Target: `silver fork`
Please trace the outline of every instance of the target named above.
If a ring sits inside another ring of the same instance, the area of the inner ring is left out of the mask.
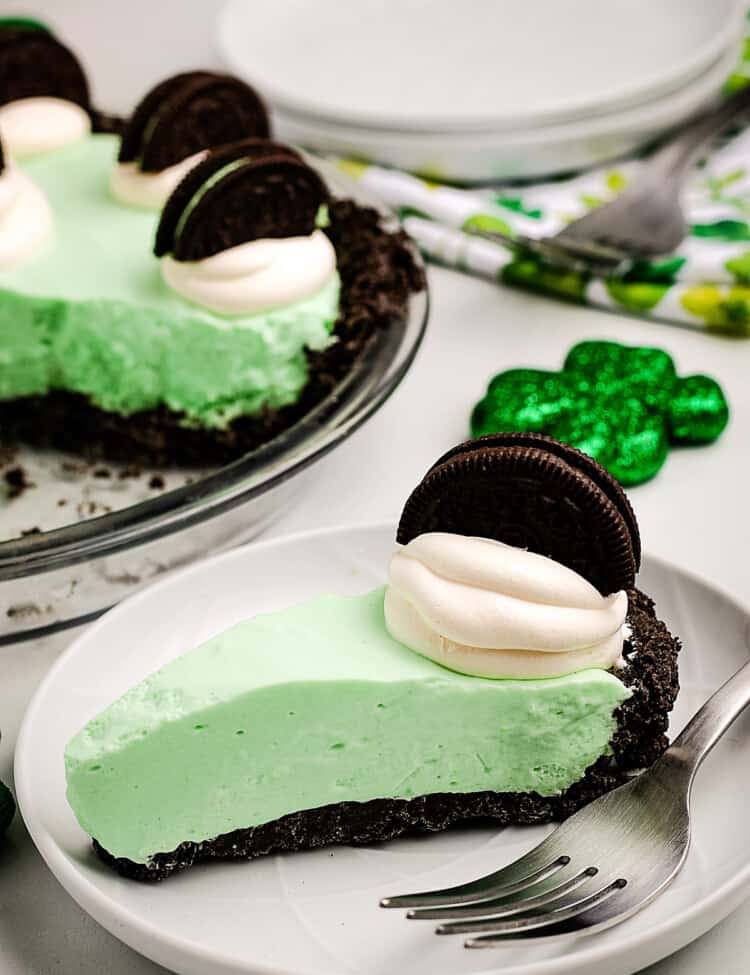
[[[734,93],[711,112],[690,123],[671,140],[650,156],[633,182],[614,200],[590,211],[553,236],[544,238],[512,237],[498,233],[473,230],[469,232],[507,245],[531,251],[548,263],[577,270],[591,270],[604,276],[620,271],[635,261],[666,254],[674,250],[686,236],[688,228],[681,204],[681,192],[686,178],[702,149],[731,124],[750,111],[750,85]]]
[[[705,703],[673,743],[650,768],[621,787],[595,800],[557,827],[542,843],[508,866],[475,881],[443,890],[383,898],[381,908],[408,908],[407,919],[442,920],[435,933],[472,935],[465,943],[466,948],[488,948],[524,940],[539,940],[592,934],[627,919],[652,901],[674,878],[685,862],[690,840],[689,802],[693,781],[700,763],[750,701],[750,663],[745,665]]]

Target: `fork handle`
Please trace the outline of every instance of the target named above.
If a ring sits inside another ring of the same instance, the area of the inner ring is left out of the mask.
[[[750,661],[744,665],[724,684],[718,689],[698,711],[664,754],[662,759],[671,764],[675,762],[685,770],[691,779],[704,759],[734,721],[750,702]]]
[[[680,183],[698,157],[702,149],[731,124],[750,111],[750,84],[728,97],[712,112],[703,115],[688,125],[670,141],[649,158],[647,175],[648,181],[668,179]]]

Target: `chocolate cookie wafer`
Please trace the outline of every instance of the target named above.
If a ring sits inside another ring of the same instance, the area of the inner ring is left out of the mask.
[[[84,71],[73,52],[45,29],[0,25],[0,105],[29,97],[49,96],[73,102],[90,111],[90,99],[88,83]]]
[[[305,236],[313,232],[320,207],[328,201],[328,191],[321,177],[292,150],[272,144],[268,148],[256,143],[249,146],[244,141],[210,152],[208,157],[189,172],[167,201],[157,231],[154,251],[157,257],[169,253],[178,261],[199,260],[253,239]]]
[[[431,468],[406,502],[398,529],[397,540],[403,544],[425,532],[445,532],[490,538],[552,558],[584,576],[604,595],[633,587],[638,564],[639,541],[636,523],[629,505],[624,506],[616,481],[588,457],[549,438],[510,435],[508,440],[499,435],[466,442],[446,454]]]
[[[289,156],[300,160],[299,154],[290,147],[278,142],[252,137],[211,149],[203,160],[189,171],[171,194],[164,206],[157,230],[155,244],[155,255],[160,256],[173,251],[175,244],[177,227],[183,214],[188,208],[204,186],[214,179],[224,167],[237,161],[246,160],[250,161],[271,156]]]
[[[206,71],[191,71],[172,76],[154,87],[137,106],[123,133],[118,162],[138,162],[143,172],[159,172],[200,151],[248,137],[267,138],[270,133],[270,124],[267,110],[262,100],[252,87],[233,76]]]
[[[636,570],[640,567],[642,550],[639,528],[630,502],[620,483],[587,454],[568,444],[556,440],[546,435],[528,432],[496,432],[461,443],[445,453],[433,464],[431,469],[436,468],[458,454],[463,453],[479,445],[483,447],[510,446],[542,447],[560,459],[578,468],[591,478],[621,513],[629,528],[636,562]]]

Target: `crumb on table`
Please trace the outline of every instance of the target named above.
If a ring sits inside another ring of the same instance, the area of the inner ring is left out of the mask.
[[[7,487],[7,495],[10,500],[21,495],[26,490],[35,486],[29,479],[27,473],[21,465],[10,468],[4,472],[3,477]]]

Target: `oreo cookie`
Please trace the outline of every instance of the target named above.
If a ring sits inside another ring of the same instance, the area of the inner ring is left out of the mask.
[[[88,112],[90,108],[90,98],[87,78],[75,55],[49,32],[43,29],[17,25],[11,26],[0,26],[0,106],[23,98],[47,96],[68,100],[79,105]]]
[[[143,172],[159,172],[200,151],[248,137],[268,138],[270,131],[269,116],[264,103],[252,87],[232,76],[205,71],[190,71],[170,77],[153,88],[137,106],[123,134],[118,160],[123,163],[138,161]]]
[[[628,526],[631,536],[636,563],[636,569],[640,568],[642,551],[640,534],[635,514],[628,498],[620,483],[601,465],[587,454],[570,445],[541,434],[526,432],[498,432],[470,440],[456,446],[441,456],[432,467],[437,467],[454,456],[477,444],[489,446],[540,446],[561,459],[579,468],[593,480],[619,510]]]
[[[248,138],[210,150],[203,160],[186,174],[165,203],[156,236],[155,252],[157,256],[172,252],[175,244],[176,229],[183,213],[205,185],[226,165],[243,159],[252,160],[269,157],[286,156],[301,160],[300,155],[290,147],[275,141],[257,138]]]
[[[397,542],[405,544],[422,533],[440,531],[491,538],[547,556],[573,569],[593,584],[604,595],[633,588],[640,561],[640,540],[635,516],[619,484],[591,458],[569,446],[538,434],[500,433],[462,443],[442,456],[430,469],[406,502],[398,528]]]
[[[318,211],[328,200],[328,191],[321,177],[293,150],[280,144],[261,140],[243,140],[210,152],[202,162],[189,171],[165,204],[157,231],[154,252],[159,257],[169,253],[178,261],[200,260],[253,239],[305,236],[313,232]]]

